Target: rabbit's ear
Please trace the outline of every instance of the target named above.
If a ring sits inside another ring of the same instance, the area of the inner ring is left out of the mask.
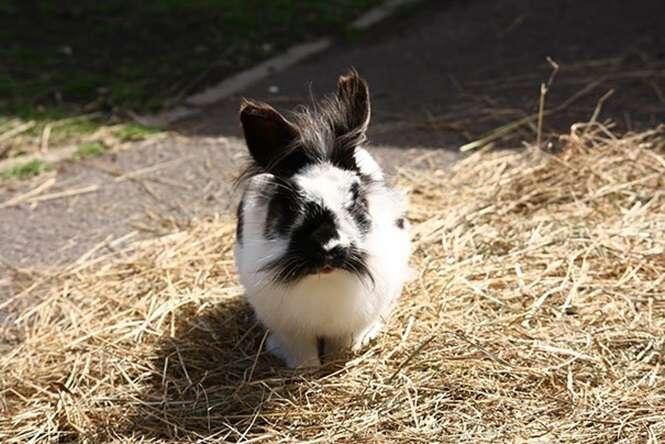
[[[337,94],[338,98],[345,108],[347,122],[349,131],[365,133],[369,124],[370,118],[370,105],[369,90],[367,84],[358,74],[354,69],[349,74],[340,76],[337,83]]]
[[[358,148],[366,142],[366,132],[370,119],[370,103],[368,86],[354,69],[349,74],[340,76],[337,83],[337,99],[339,103],[338,111],[341,115],[336,116],[335,134],[338,140],[329,156],[333,164],[341,168],[361,172],[356,157]]]
[[[299,135],[298,128],[268,104],[244,100],[240,108],[240,117],[248,150],[255,163],[266,171],[279,175],[286,175],[300,167],[301,156],[294,152],[288,152]],[[290,165],[295,162],[299,165]]]

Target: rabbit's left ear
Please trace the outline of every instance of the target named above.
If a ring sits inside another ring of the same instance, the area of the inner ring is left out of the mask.
[[[244,100],[240,109],[240,118],[244,132],[246,142],[249,152],[255,163],[265,171],[278,176],[288,177],[308,163],[309,159],[305,152],[292,146],[299,136],[298,128],[275,109],[264,103]]]
[[[354,132],[365,133],[369,124],[370,118],[370,107],[369,90],[367,84],[358,74],[354,69],[349,74],[340,76],[337,83],[337,94],[338,98],[345,108],[347,123],[347,130]]]

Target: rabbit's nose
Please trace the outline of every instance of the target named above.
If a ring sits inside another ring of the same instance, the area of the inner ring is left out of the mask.
[[[325,251],[324,256],[325,262],[334,266],[342,266],[347,259],[349,255],[349,248],[341,246],[336,246],[329,250]]]

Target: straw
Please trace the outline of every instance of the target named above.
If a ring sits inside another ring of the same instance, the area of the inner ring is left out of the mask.
[[[519,152],[479,150],[455,166],[452,171],[403,171],[398,181],[412,190],[411,218],[414,226],[413,277],[383,333],[359,355],[342,357],[315,371],[289,371],[263,351],[265,333],[243,301],[233,266],[234,222],[224,217],[198,222],[157,240],[135,244],[132,250],[98,262],[91,257],[49,275],[25,273],[12,276],[16,293],[33,288],[12,304],[12,321],[0,333],[8,346],[0,360],[0,441],[5,442],[373,442],[661,442],[665,434],[665,127],[619,137],[597,122],[575,125],[556,155],[532,147]]]

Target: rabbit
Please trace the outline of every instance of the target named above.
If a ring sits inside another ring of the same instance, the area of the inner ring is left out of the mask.
[[[241,103],[240,118],[251,163],[240,182],[245,188],[237,212],[235,257],[238,274],[247,299],[261,323],[269,330],[265,349],[285,362],[289,368],[321,366],[320,347],[324,354],[359,350],[377,335],[400,295],[409,273],[410,239],[408,222],[406,218],[407,199],[404,193],[387,185],[382,169],[363,146],[370,117],[369,87],[354,70],[338,79],[337,93],[286,117],[267,104],[248,100]]]

